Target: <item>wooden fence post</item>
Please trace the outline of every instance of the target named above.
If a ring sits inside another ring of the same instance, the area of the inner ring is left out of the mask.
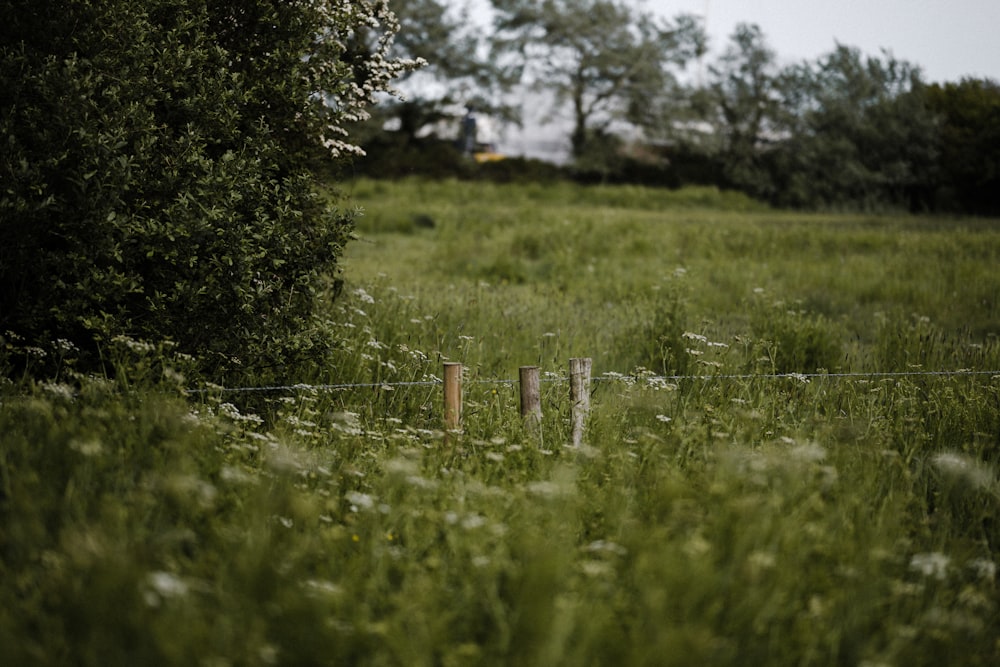
[[[574,358],[569,361],[570,373],[570,397],[572,409],[572,446],[579,448],[583,442],[584,428],[590,409],[590,381],[592,365],[592,358]]]
[[[521,366],[519,370],[520,394],[520,408],[522,419],[529,428],[535,428],[540,425],[542,417],[540,398],[539,366]]]
[[[461,426],[462,398],[462,364],[455,362],[444,362],[444,425],[446,430],[453,431],[459,430]]]

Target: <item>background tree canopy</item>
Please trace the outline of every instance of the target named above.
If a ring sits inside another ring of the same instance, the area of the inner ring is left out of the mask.
[[[997,185],[997,112],[1000,90],[996,82],[971,79],[957,83],[928,84],[919,67],[885,52],[871,56],[843,43],[816,59],[786,64],[770,47],[760,25],[741,24],[712,59],[699,18],[685,14],[665,22],[629,0],[564,1],[491,0],[493,25],[472,27],[440,0],[397,0],[404,27],[401,55],[419,55],[430,62],[413,99],[396,107],[399,131],[376,129],[365,139],[377,157],[358,164],[367,175],[427,174],[530,179],[551,177],[551,165],[521,160],[473,168],[444,143],[411,140],[441,118],[442,100],[465,102],[481,93],[503,120],[515,117],[509,110],[551,104],[552,127],[546,143],[563,139],[570,148],[564,175],[578,179],[658,185],[707,184],[739,190],[775,205],[817,209],[885,209],[988,214],[1000,211],[1000,189]],[[442,97],[424,97],[431,90],[443,91]],[[487,43],[493,59],[481,58]]]
[[[670,68],[682,65],[702,52],[706,38],[698,22],[690,16],[679,16],[674,23],[659,21],[650,13],[636,10],[627,3],[616,0],[592,0],[577,2],[551,0],[541,3],[522,0],[491,0],[496,13],[494,50],[498,57],[513,57],[513,67],[539,87],[551,93],[558,104],[568,103],[572,111],[571,145],[573,158],[601,161],[608,153],[602,144],[612,123],[625,119],[641,125],[649,122],[648,110],[659,98],[670,93],[676,82]]]
[[[337,258],[352,229],[351,214],[331,208],[317,196],[308,162],[319,154],[342,156],[358,150],[346,140],[345,124],[363,117],[365,108],[408,64],[387,56],[397,25],[385,1],[336,2],[244,0],[40,0],[29,3],[8,3],[0,29],[0,133],[4,137],[0,177],[0,334],[43,347],[58,338],[89,350],[114,336],[174,341],[182,351],[197,356],[216,379],[251,368],[278,372],[306,350],[325,344],[314,323],[314,298],[336,274]],[[345,43],[362,26],[375,36],[365,57],[345,58]]]

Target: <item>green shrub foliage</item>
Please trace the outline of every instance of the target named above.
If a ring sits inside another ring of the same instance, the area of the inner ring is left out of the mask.
[[[405,64],[385,58],[396,25],[384,2],[366,0],[354,3],[197,0],[41,0],[9,5],[0,32],[0,182],[0,333],[11,332],[30,342],[68,339],[85,349],[121,333],[138,339],[171,339],[217,377],[239,368],[279,368],[319,342],[313,325],[315,297],[337,269],[337,259],[351,232],[352,216],[318,198],[308,163],[318,155],[338,157],[353,151],[340,126],[354,120]]]

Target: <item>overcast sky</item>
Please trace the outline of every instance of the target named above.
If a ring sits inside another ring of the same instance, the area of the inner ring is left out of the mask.
[[[880,55],[883,48],[897,58],[919,66],[928,82],[958,81],[964,77],[985,77],[1000,80],[1000,0],[633,0],[638,6],[670,19],[682,12],[706,16],[710,42],[709,62],[723,50],[736,25],[745,22],[759,25],[781,64],[813,59],[833,51],[837,42],[860,49],[866,55]],[[546,159],[561,159],[567,150],[563,136],[559,148],[540,148],[546,139],[555,138],[550,126],[541,126],[526,116],[527,125],[524,129],[509,128],[502,133],[501,147],[513,154],[521,153]],[[489,16],[481,10],[489,0],[470,0],[477,20],[486,20]],[[462,6],[466,0],[452,0],[455,6]]]
[[[837,42],[860,48],[866,54],[878,55],[883,47],[897,58],[919,65],[928,81],[956,81],[965,76],[989,77],[1000,81],[1000,0],[644,0],[648,9],[668,17],[684,12],[707,16],[707,25],[714,53],[720,50],[738,22],[757,23],[781,59],[791,61],[814,58],[831,51]]]
[[[720,52],[738,22],[757,23],[783,63],[812,59],[832,51],[836,42],[859,48],[867,55],[879,55],[882,48],[889,50],[895,57],[920,66],[928,82],[957,81],[966,76],[987,77],[1000,81],[1000,0],[636,0],[638,5],[667,18],[683,13],[706,15],[712,55]],[[487,5],[489,0],[472,0],[474,5]]]

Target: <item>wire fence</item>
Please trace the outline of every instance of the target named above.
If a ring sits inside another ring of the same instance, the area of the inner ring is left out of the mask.
[[[738,374],[649,375],[645,374],[608,372],[591,378],[590,382],[619,382],[670,383],[688,381],[738,381],[791,379],[801,381],[808,381],[816,379],[881,379],[927,377],[1000,376],[1000,370],[985,370],[959,369],[957,370],[873,372]],[[280,393],[341,391],[355,389],[393,389],[403,387],[439,386],[445,383],[443,379],[433,378],[419,381],[392,381],[361,383],[307,384],[275,385],[251,387],[220,387],[189,389],[186,393],[190,395],[219,393],[224,394],[253,393]],[[520,380],[503,378],[489,379],[473,379],[464,380],[465,384],[517,385]],[[548,374],[539,380],[545,383],[566,383],[570,381],[570,376]]]

